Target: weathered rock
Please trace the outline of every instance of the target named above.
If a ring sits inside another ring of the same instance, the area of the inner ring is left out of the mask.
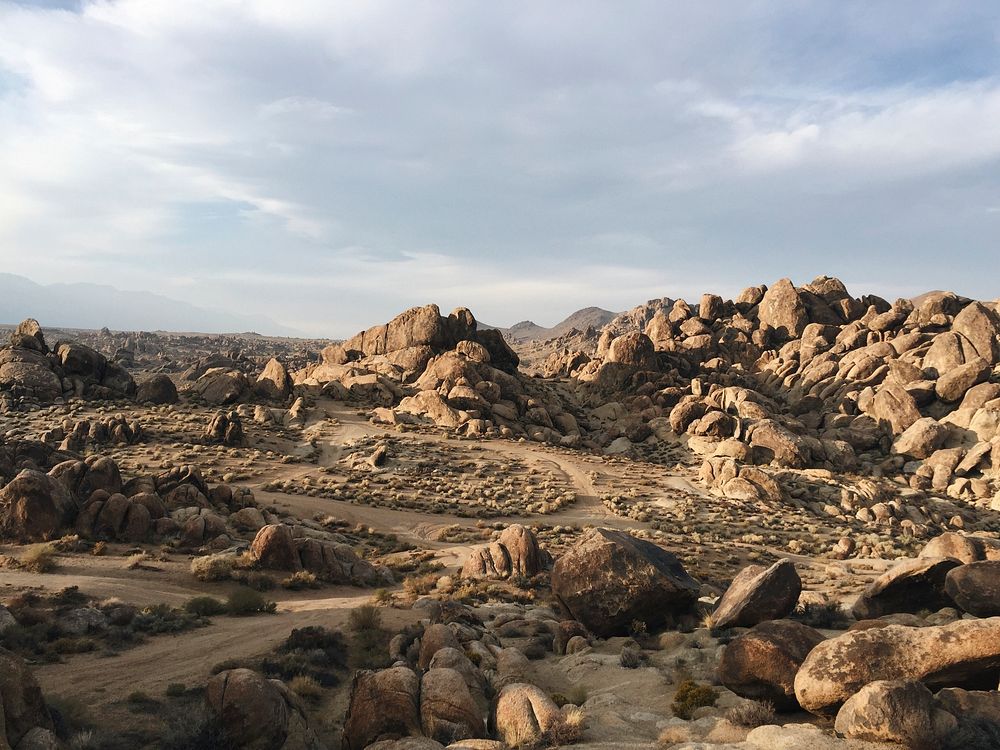
[[[556,561],[552,575],[552,590],[557,599],[573,616],[593,632],[603,636],[628,633],[634,621],[643,621],[651,630],[660,627],[673,616],[689,613],[699,591],[699,584],[689,576],[678,559],[658,546],[622,532],[605,529],[591,529]]]
[[[23,659],[10,651],[0,648],[0,731],[0,741],[5,738],[10,747],[16,747],[33,728],[50,729],[54,728],[41,691],[32,673]]]
[[[809,321],[806,309],[798,292],[790,280],[786,278],[778,281],[765,292],[758,306],[758,318],[761,324],[774,328],[784,339],[800,337]]]
[[[444,624],[439,623],[430,625],[426,628],[421,638],[418,664],[421,669],[427,669],[436,652],[444,648],[452,648],[461,650],[461,646],[451,628]]]
[[[253,387],[253,392],[257,397],[267,400],[281,402],[285,401],[291,393],[292,387],[292,380],[285,366],[275,358],[271,358],[258,377]]]
[[[1000,560],[989,560],[969,563],[955,567],[948,571],[945,581],[945,592],[960,609],[978,617],[991,617],[1000,615]]]
[[[947,436],[949,431],[947,426],[940,423],[931,417],[926,417],[918,420],[905,430],[894,442],[893,448],[896,453],[920,459],[927,458],[942,445]]]
[[[831,715],[851,696],[867,684],[879,680],[919,680],[932,689],[944,687],[995,688],[1000,667],[1000,617],[981,620],[960,620],[947,625],[918,628],[896,625],[879,628],[851,631],[818,644],[807,656],[795,679],[795,694],[801,707],[814,713]]]
[[[241,420],[236,412],[225,413],[220,411],[215,414],[207,426],[204,435],[207,442],[234,447],[245,445],[246,441]]]
[[[16,477],[0,490],[0,535],[23,543],[43,541],[59,536],[64,528],[73,522],[77,511],[77,506],[72,496],[63,484],[46,474],[30,469],[24,469]]]
[[[1000,694],[997,690],[981,691],[970,691],[959,688],[943,688],[935,696],[937,706],[951,714],[964,720],[976,719],[1000,726]]]
[[[894,742],[915,750],[938,750],[957,725],[955,717],[935,706],[934,697],[926,687],[918,681],[874,681],[849,698],[837,714],[835,726],[837,732],[853,739],[883,742]]]
[[[484,720],[470,692],[463,675],[454,669],[444,668],[432,668],[425,673],[421,681],[420,708],[423,732],[429,737],[442,742],[481,737],[485,734]]]
[[[946,532],[928,542],[918,556],[924,558],[953,558],[963,563],[970,563],[985,560],[1000,560],[1000,540],[985,537],[967,536],[954,532]]]
[[[169,376],[162,374],[152,376],[137,385],[136,399],[137,403],[151,403],[159,405],[177,403],[178,399],[177,388]]]
[[[751,627],[765,621],[781,619],[794,611],[801,591],[801,581],[792,560],[784,559],[767,568],[755,565],[747,566],[733,579],[732,583],[720,600],[712,616],[713,628]]]
[[[950,570],[960,565],[958,561],[948,558],[918,558],[902,562],[872,581],[865,589],[851,610],[857,620],[872,619],[885,615],[904,612],[913,613],[923,610],[934,611],[953,604],[945,589],[945,579]]]
[[[344,725],[341,744],[342,750],[361,750],[380,740],[422,735],[422,727],[419,705],[420,701],[420,680],[414,671],[406,667],[394,667],[376,672],[368,671],[358,671],[352,682],[348,709]]]
[[[992,364],[980,357],[956,367],[942,374],[935,383],[935,392],[940,400],[951,403],[961,401],[969,389],[978,384],[985,382],[992,371]]]
[[[549,555],[538,546],[537,539],[532,531],[519,524],[512,524],[503,531],[496,542],[474,550],[462,568],[462,576],[470,578],[488,578],[503,579],[513,576],[521,576],[530,577],[538,574],[550,560]]]
[[[291,530],[288,526],[281,524],[271,524],[264,527],[259,530],[250,546],[250,555],[264,567],[274,569],[294,571],[300,569],[301,565]]]
[[[794,687],[796,673],[811,650],[824,640],[822,634],[809,626],[790,620],[775,620],[762,623],[730,642],[725,648],[719,662],[717,673],[721,683],[736,694],[749,699],[772,702],[778,710],[792,710],[798,707]]]

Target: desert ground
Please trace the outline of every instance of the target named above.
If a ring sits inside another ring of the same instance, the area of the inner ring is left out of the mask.
[[[747,289],[738,299],[653,300],[617,316],[590,308],[555,329],[480,327],[469,309],[413,308],[346,341],[50,329],[36,320],[9,327],[0,356],[0,642],[3,749],[53,748],[487,750],[572,745],[598,748],[1000,748],[1000,309],[944,291],[896,302],[851,294],[840,281],[823,277],[798,287],[788,280]]]

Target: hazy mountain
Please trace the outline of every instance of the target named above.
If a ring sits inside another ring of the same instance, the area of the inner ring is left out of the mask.
[[[531,321],[523,321],[506,328],[498,328],[506,337],[518,341],[539,341],[559,337],[574,329],[583,331],[592,326],[597,329],[601,328],[614,318],[617,314],[597,307],[587,307],[575,312],[559,323],[549,328],[543,327]],[[494,326],[481,325],[482,328],[490,328]]]
[[[36,318],[44,326],[98,329],[105,326],[117,330],[164,330],[186,332],[214,333],[255,331],[263,334],[296,336],[301,334],[264,316],[235,314],[200,307],[146,291],[122,291],[111,286],[83,283],[41,285],[19,275],[0,273],[0,323],[15,324],[28,317]]]

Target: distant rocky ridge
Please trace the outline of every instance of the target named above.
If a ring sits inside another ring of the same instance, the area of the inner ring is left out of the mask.
[[[532,321],[523,321],[507,328],[497,328],[511,343],[541,341],[558,338],[566,335],[573,331],[585,331],[589,328],[601,329],[615,318],[616,314],[598,307],[587,307],[573,313],[561,322],[550,328],[540,326]],[[480,328],[485,330],[496,327],[480,324]]]

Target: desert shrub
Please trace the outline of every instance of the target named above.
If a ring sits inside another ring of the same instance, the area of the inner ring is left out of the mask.
[[[774,723],[775,711],[773,704],[767,701],[745,701],[734,706],[727,711],[725,718],[732,724],[750,729]]]
[[[224,614],[227,610],[226,604],[216,598],[209,596],[199,596],[189,599],[184,606],[184,610],[189,613],[202,617],[207,617]]]
[[[846,629],[849,624],[848,617],[838,602],[814,603],[810,602],[798,606],[789,617],[811,627],[822,629]]]
[[[134,570],[143,568],[144,565],[152,559],[146,552],[140,552],[130,555],[125,562],[125,568],[129,570]]]
[[[275,613],[277,604],[268,600],[258,592],[248,588],[240,588],[233,592],[227,599],[226,608],[229,615],[234,616],[246,616],[263,613]]]
[[[621,650],[619,659],[621,667],[628,669],[636,669],[642,664],[642,655],[641,651],[633,646],[626,645]]]
[[[216,675],[224,671],[241,668],[253,668],[253,665],[242,659],[230,658],[214,664],[210,669],[210,675]]]
[[[95,731],[89,729],[76,732],[71,736],[66,744],[67,750],[102,750],[103,740]]]
[[[54,545],[50,543],[42,543],[29,546],[20,558],[20,563],[26,570],[37,573],[48,573],[54,571],[57,566],[56,559],[57,551]]]
[[[91,551],[92,555],[97,556],[102,556],[106,554],[107,550],[107,543],[104,541],[97,541]]]
[[[440,576],[434,573],[408,576],[403,583],[404,592],[413,596],[425,595],[435,589],[438,580]]]
[[[170,683],[165,690],[165,695],[168,697],[174,698],[183,696],[186,692],[186,686],[182,683]]]
[[[183,632],[204,624],[203,620],[198,616],[179,609],[175,609],[164,603],[148,606],[135,615],[131,624],[131,629],[136,632],[153,635]]]
[[[301,698],[309,700],[318,700],[323,694],[323,689],[319,682],[311,676],[301,674],[294,677],[288,684],[289,689]]]
[[[373,599],[376,604],[382,606],[388,605],[392,601],[393,597],[392,593],[388,590],[384,588],[378,588],[373,595]]]
[[[188,712],[176,716],[169,720],[160,738],[160,750],[235,750],[234,746],[227,740],[220,724],[205,710],[202,709],[192,715]]]
[[[994,750],[1000,746],[1000,724],[981,718],[966,718],[960,717],[957,727],[945,739],[943,750]]]
[[[127,702],[131,704],[147,704],[155,702],[148,694],[143,691],[134,691],[127,696]]]
[[[232,573],[231,578],[236,581],[256,591],[262,592],[267,591],[274,590],[278,584],[275,578],[269,574],[258,571],[253,571],[237,570]]]
[[[714,706],[718,697],[718,692],[710,686],[699,684],[689,679],[682,682],[678,687],[671,707],[675,715],[681,719],[690,720],[695,709],[706,706]]]
[[[88,603],[88,597],[80,591],[78,586],[68,586],[63,588],[51,595],[51,603],[57,606],[79,606]]]
[[[191,563],[191,572],[197,580],[206,582],[230,580],[234,567],[233,556],[225,554],[215,554],[206,556],[194,558]]]
[[[59,654],[76,654],[90,652],[96,649],[94,641],[88,638],[65,637],[61,637],[52,642],[51,646],[54,651]]]
[[[376,630],[381,628],[381,613],[376,606],[369,604],[365,604],[355,608],[349,613],[348,620],[348,627],[354,632],[360,632],[370,630]]]
[[[304,628],[294,629],[284,643],[272,654],[264,658],[261,663],[261,670],[267,677],[275,677],[288,681],[300,676],[310,677],[323,687],[330,687],[339,683],[338,673],[346,668],[348,647],[340,632],[314,626]]]
[[[284,588],[297,591],[312,588],[319,588],[319,583],[317,577],[312,573],[308,571],[297,571],[292,575],[282,580],[280,585]]]
[[[571,708],[563,711],[562,715],[556,718],[544,733],[541,739],[541,746],[557,747],[578,742],[582,739],[583,731],[586,727],[585,714],[581,708]]]

